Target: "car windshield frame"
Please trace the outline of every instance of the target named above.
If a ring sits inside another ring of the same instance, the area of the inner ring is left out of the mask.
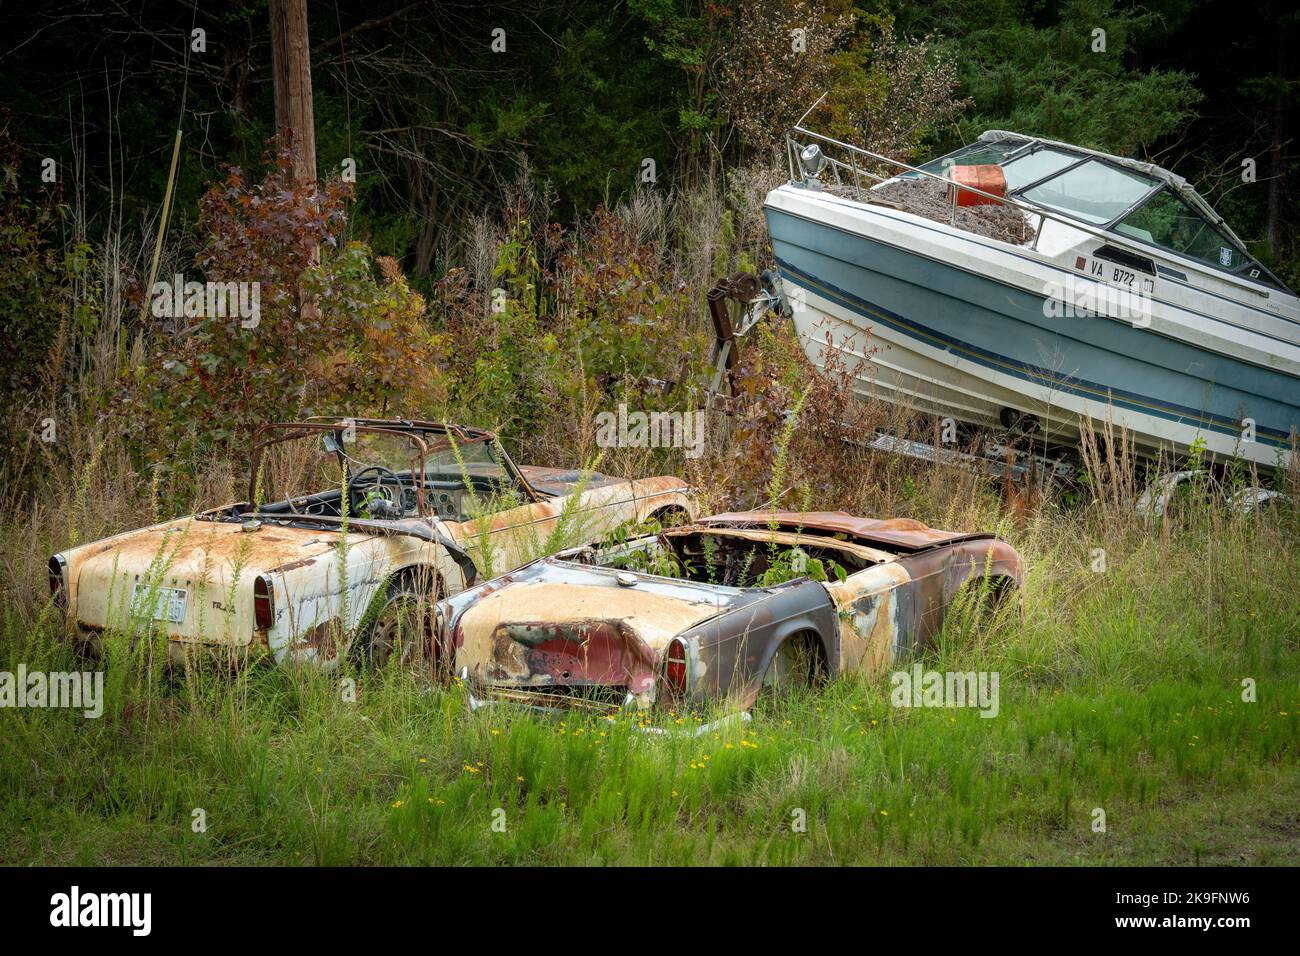
[[[409,476],[414,484],[417,498],[417,512],[423,520],[432,517],[426,501],[427,461],[432,455],[452,445],[460,449],[479,444],[488,445],[490,456],[522,492],[524,505],[536,503],[541,497],[492,433],[463,429],[456,426],[433,423],[414,423],[369,419],[312,418],[305,421],[266,424],[257,430],[251,455],[247,503],[255,503],[257,477],[263,455],[270,446],[289,441],[330,436],[337,446],[332,450],[342,465],[351,471],[351,463],[342,451],[345,430],[351,429],[357,434],[373,434],[405,439],[410,443],[413,454]]]
[[[376,434],[405,439],[412,447],[411,475],[414,480],[417,469],[420,477],[415,486],[417,501],[417,513],[423,518],[426,514],[423,473],[423,463],[428,450],[425,433],[396,427],[386,427],[348,420],[310,420],[301,422],[273,423],[261,426],[255,436],[254,445],[250,458],[250,468],[247,503],[254,507],[254,515],[261,509],[257,499],[257,480],[264,454],[271,446],[304,439],[332,439],[336,447],[328,449],[338,458],[341,466],[350,469],[350,464],[341,450],[347,429],[352,429],[354,433]]]

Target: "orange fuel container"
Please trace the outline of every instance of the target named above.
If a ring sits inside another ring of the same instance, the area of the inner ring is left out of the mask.
[[[948,187],[948,203],[953,202],[953,189],[958,189],[957,206],[972,206],[995,203],[994,200],[958,187],[965,186],[975,188],[999,197],[1004,197],[1006,193],[1006,182],[1002,168],[994,163],[982,165],[955,165],[949,168],[949,176],[953,184]]]

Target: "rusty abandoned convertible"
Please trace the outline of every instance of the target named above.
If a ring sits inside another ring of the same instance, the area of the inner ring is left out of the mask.
[[[516,465],[490,431],[425,421],[321,418],[263,427],[253,450],[248,500],[101,540],[56,554],[49,560],[50,591],[85,636],[94,639],[107,628],[146,628],[166,636],[171,657],[183,657],[183,647],[210,646],[241,653],[265,648],[276,660],[336,665],[344,648],[352,648],[361,662],[380,663],[395,652],[423,654],[431,647],[435,601],[574,541],[598,541],[627,523],[695,518],[695,503],[684,481],[669,476],[627,480],[596,473]]]
[[[980,598],[1004,599],[1019,590],[1025,569],[1016,550],[990,533],[941,532],[912,519],[870,520],[843,513],[746,512],[722,514],[606,548],[574,548],[537,561],[443,601],[439,609],[439,645],[449,664],[481,695],[548,706],[582,702],[645,709],[653,705],[689,706],[724,698],[749,707],[766,687],[775,691],[843,674],[876,674],[933,642],[958,594],[973,584]]]

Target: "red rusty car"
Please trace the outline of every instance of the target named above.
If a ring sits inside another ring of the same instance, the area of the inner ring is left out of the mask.
[[[897,660],[926,648],[939,630],[956,596],[968,585],[986,586],[996,599],[1016,591],[1023,583],[1024,565],[1014,548],[990,534],[938,531],[912,519],[871,520],[842,513],[749,512],[721,514],[602,550],[579,548],[538,560],[439,604],[439,655],[478,692],[496,697],[546,703],[597,700],[645,708],[657,702],[690,705],[725,697],[749,707],[765,686],[779,690],[840,674],[881,672]]]

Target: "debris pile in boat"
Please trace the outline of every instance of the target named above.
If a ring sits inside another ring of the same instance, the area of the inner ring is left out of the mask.
[[[975,206],[958,206],[955,222],[952,218],[953,208],[947,196],[947,185],[939,181],[927,179],[898,179],[862,192],[861,197],[856,197],[852,186],[836,184],[827,186],[828,192],[848,198],[861,198],[869,202],[892,206],[937,222],[952,223],[957,227],[976,234],[1010,243],[1022,244],[1033,236],[1023,213],[1014,207],[997,203]]]

